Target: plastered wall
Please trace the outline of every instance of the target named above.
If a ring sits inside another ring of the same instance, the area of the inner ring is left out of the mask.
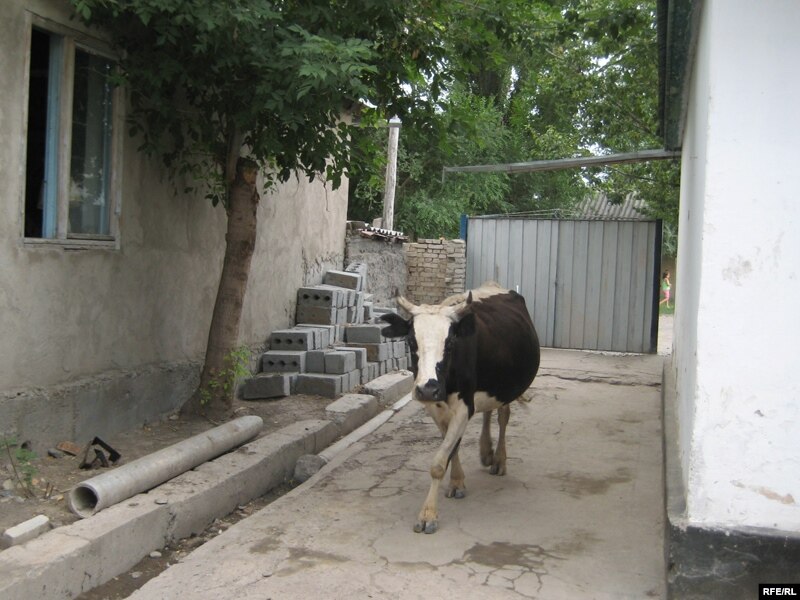
[[[800,294],[800,182],[796,176],[800,119],[796,98],[800,95],[795,58],[800,55],[800,40],[795,30],[800,18],[800,4],[786,0],[757,4],[743,0],[711,0],[704,3],[683,148],[680,237],[677,276],[681,283],[676,295],[675,348],[673,364],[677,379],[679,440],[686,486],[687,518],[691,524],[731,528],[755,527],[800,534],[800,373],[796,351],[800,328],[796,305]]]
[[[41,443],[101,435],[152,419],[179,406],[193,390],[204,352],[224,251],[225,218],[222,207],[214,208],[201,196],[176,195],[162,166],[136,153],[137,141],[122,135],[119,247],[79,251],[56,245],[30,244],[23,239],[27,86],[27,36],[30,14],[75,28],[78,24],[68,19],[67,2],[5,0],[0,25],[0,137],[5,142],[0,149],[0,179],[5,183],[0,191],[0,434],[16,430],[17,437]],[[320,183],[292,180],[274,193],[263,194],[258,214],[259,228],[240,332],[242,345],[262,345],[268,333],[292,322],[297,287],[318,282],[327,268],[342,268],[347,198],[346,184],[336,191]]]

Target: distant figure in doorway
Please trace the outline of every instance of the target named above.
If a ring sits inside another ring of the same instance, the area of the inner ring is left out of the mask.
[[[666,308],[671,308],[670,303],[669,305],[671,287],[670,280],[670,273],[668,270],[663,272],[662,276],[661,285],[661,290],[663,298],[659,303],[659,305],[666,304]]]

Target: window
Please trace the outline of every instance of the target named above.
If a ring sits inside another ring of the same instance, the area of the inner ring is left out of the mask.
[[[31,35],[26,168],[24,236],[30,238],[114,242],[116,230],[115,212],[118,206],[113,169],[115,149],[115,112],[119,103],[118,94],[109,81],[115,62],[71,35],[58,33],[34,26]]]

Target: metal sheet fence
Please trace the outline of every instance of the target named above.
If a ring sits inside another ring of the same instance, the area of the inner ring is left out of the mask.
[[[658,289],[661,223],[657,221],[615,221],[506,218],[470,218],[468,222],[467,251],[467,288],[475,287],[488,280],[493,280],[510,289],[515,289],[524,296],[542,344],[549,347],[646,353],[657,349]]]

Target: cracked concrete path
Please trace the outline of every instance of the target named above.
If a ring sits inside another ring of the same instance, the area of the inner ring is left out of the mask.
[[[469,425],[460,450],[466,477],[467,497],[461,500],[440,498],[440,532],[429,536],[411,531],[429,484],[428,466],[440,439],[436,427],[414,401],[384,425],[337,457],[312,479],[253,516],[243,520],[149,582],[130,598],[153,600],[182,598],[206,599],[377,598],[458,598],[625,599],[664,598],[663,501],[660,389],[662,357],[612,355],[546,350],[528,403],[514,403],[508,430],[508,475],[495,477],[480,465],[478,454],[479,417]]]

